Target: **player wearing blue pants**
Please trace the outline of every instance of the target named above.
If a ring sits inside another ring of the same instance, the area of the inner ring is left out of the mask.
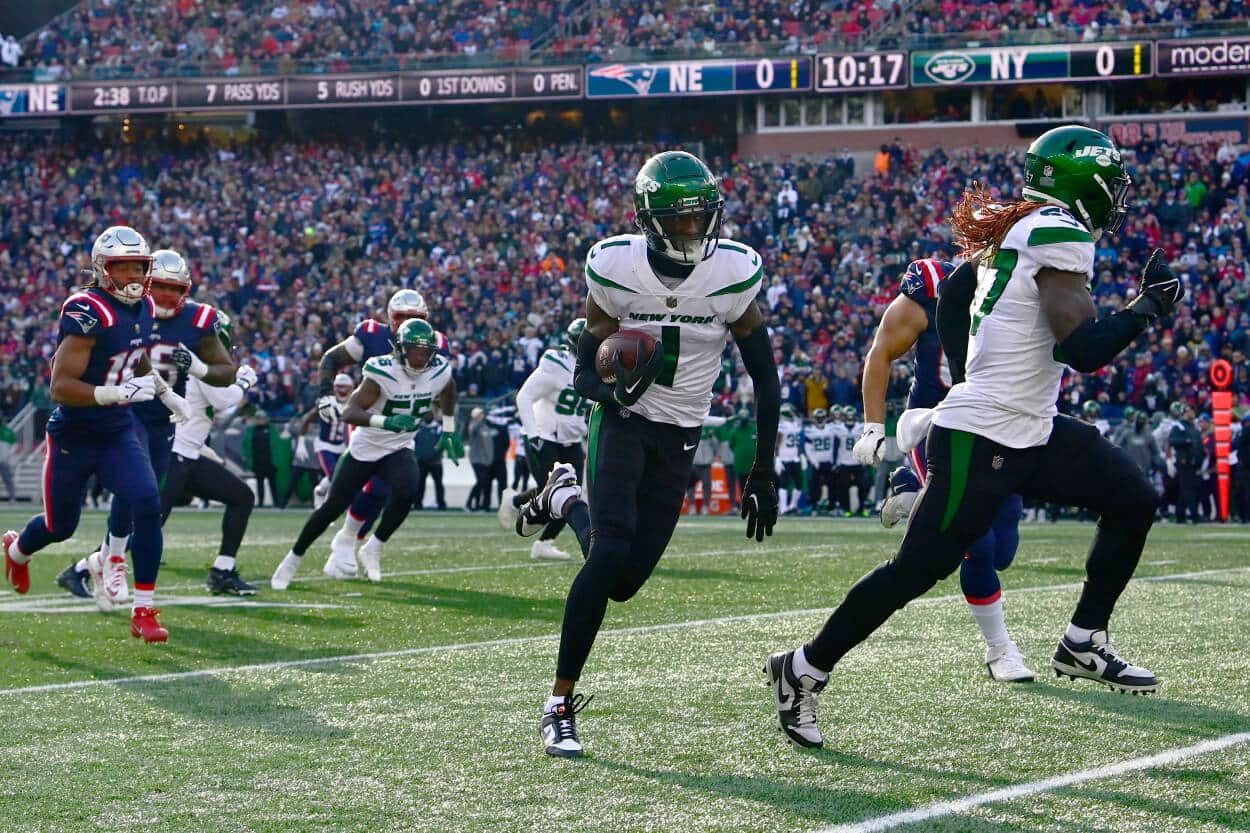
[[[90,476],[94,475],[133,511],[135,587],[131,621],[131,635],[147,642],[166,642],[168,633],[158,620],[153,598],[162,551],[160,494],[146,446],[130,406],[159,398],[171,413],[185,417],[188,406],[154,371],[148,354],[156,307],[148,293],[152,257],[146,241],[133,228],[118,226],[106,229],[92,245],[92,285],[71,294],[60,310],[58,346],[53,361],[50,392],[57,405],[48,423],[43,483],[44,512],[30,520],[21,534],[11,530],[3,535],[6,578],[18,593],[29,592],[29,559],[51,543],[67,540],[77,528],[83,498]],[[107,611],[114,603],[97,564],[93,566],[97,603]]]
[[[898,293],[883,316],[865,363],[863,389],[866,423],[863,436],[855,445],[855,455],[864,465],[879,464],[884,448],[885,395],[891,363],[915,348],[915,370],[902,426],[942,401],[953,382],[951,362],[938,335],[936,314],[939,286],[955,269],[954,265],[929,258],[912,262],[904,273]],[[1017,495],[1005,501],[991,532],[970,547],[960,568],[961,589],[986,643],[986,665],[991,678],[1004,681],[1029,681],[1035,678],[1007,630],[998,573],[1013,561],[1019,539],[1017,528],[1023,504]],[[901,467],[891,474],[892,496],[882,510],[882,522],[890,527],[905,516],[926,478],[924,440],[908,452],[908,467]]]

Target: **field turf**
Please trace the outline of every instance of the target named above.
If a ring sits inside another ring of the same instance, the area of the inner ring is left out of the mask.
[[[653,579],[629,604],[611,606],[579,690],[595,696],[578,721],[588,757],[571,761],[545,757],[536,726],[552,675],[563,601],[577,564],[532,563],[526,542],[500,531],[490,516],[413,514],[384,556],[384,583],[331,581],[319,575],[330,535],[314,547],[288,593],[269,591],[267,579],[304,519],[301,511],[256,514],[241,556],[241,572],[264,587],[250,602],[210,597],[201,587],[218,537],[219,513],[180,509],[169,522],[158,599],[172,640],[150,647],[130,638],[124,613],[101,614],[57,589],[55,574],[101,538],[104,514],[87,514],[75,539],[36,556],[30,595],[0,594],[0,829],[7,833],[106,831],[716,831],[1250,831],[1250,528],[1157,526],[1112,626],[1118,647],[1164,680],[1160,696],[1134,697],[1052,676],[1048,659],[1075,603],[1092,524],[1024,525],[1017,562],[1004,574],[1009,625],[1040,680],[1023,686],[994,683],[984,673],[983,646],[953,578],[901,612],[838,667],[819,705],[827,748],[807,753],[785,743],[760,670],[766,654],[806,640],[854,580],[890,553],[900,537],[871,521],[784,520],[766,546],[747,542],[737,519],[684,521]],[[26,516],[6,511],[0,525],[20,528]]]

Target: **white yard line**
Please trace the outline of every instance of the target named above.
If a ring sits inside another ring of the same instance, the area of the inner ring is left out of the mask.
[[[438,645],[389,651],[330,656],[296,660],[286,660],[235,666],[226,666],[190,671],[38,685],[0,690],[0,696],[84,689],[105,686],[166,682],[235,673],[370,661],[382,659],[525,644],[557,640],[560,634],[547,634],[482,641]],[[759,613],[602,630],[598,636],[607,637],[642,634],[828,613],[829,607]],[[1134,581],[1163,581],[1194,578],[1217,574],[1250,571],[1250,567],[1237,567],[1142,578]],[[1012,589],[1013,594],[1037,593],[1081,588],[1082,582]],[[912,602],[912,606],[943,603],[963,599],[962,593],[942,596],[925,597]]]
[[[1250,742],[1250,732],[1225,735],[1189,746],[1170,749],[1151,755],[1023,783],[962,798],[939,802],[912,810],[899,812],[863,821],[824,828],[818,833],[875,833],[948,816],[958,815],[987,804],[1010,801],[1095,780],[1110,778],[1172,764]]]

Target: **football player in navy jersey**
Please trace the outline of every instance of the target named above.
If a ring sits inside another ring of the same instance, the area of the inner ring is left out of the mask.
[[[372,318],[362,321],[349,337],[325,352],[319,364],[320,397],[317,401],[318,416],[327,424],[339,418],[342,407],[334,396],[333,380],[342,369],[353,364],[361,364],[373,357],[389,355],[393,350],[393,334],[405,320],[412,318],[428,320],[429,312],[426,302],[418,290],[402,289],[393,294],[387,304],[387,324]],[[325,575],[337,578],[355,578],[358,572],[356,549],[365,539],[372,524],[381,513],[390,495],[390,489],[380,477],[372,477],[355,498],[344,518],[344,524],[332,539],[331,553],[324,567]]]
[[[74,533],[80,518],[82,497],[89,477],[93,475],[133,512],[135,585],[130,634],[147,642],[166,642],[169,632],[159,623],[153,601],[162,548],[160,493],[148,451],[131,406],[159,398],[172,413],[186,413],[187,405],[154,370],[148,354],[156,311],[154,301],[148,294],[152,256],[144,237],[127,225],[106,228],[92,245],[90,286],[72,293],[60,309],[58,345],[52,363],[50,395],[57,404],[48,423],[43,481],[43,513],[32,518],[21,533],[7,531],[3,537],[6,578],[18,593],[27,593],[30,584],[29,563],[31,556],[54,542],[64,541]]]
[[[341,408],[345,407],[356,385],[352,377],[345,373],[338,373],[333,380],[333,393],[336,403],[340,409],[340,415],[333,415],[330,421],[319,420],[320,412],[315,408],[306,413],[301,420],[298,434],[303,437],[316,422],[319,426],[319,432],[314,444],[314,451],[324,476],[314,489],[313,498],[314,509],[319,508],[328,495],[329,487],[339,459],[346,449],[348,426],[341,420]]]
[[[156,312],[148,357],[155,369],[181,397],[185,394],[188,374],[214,387],[226,387],[235,381],[236,366],[216,335],[217,314],[213,307],[189,299],[192,286],[190,270],[184,258],[177,252],[167,249],[153,252],[149,293]],[[85,595],[86,579],[90,574],[94,595],[101,606],[124,603],[128,596],[125,554],[133,526],[133,510],[124,496],[115,495],[111,505],[107,533],[101,548],[64,571],[56,581],[76,595]],[[140,438],[145,442],[157,482],[162,482],[168,470],[175,432],[174,423],[182,423],[191,416],[189,411],[174,412],[159,400],[139,403],[134,409]],[[93,585],[103,585],[103,594]]]
[[[897,296],[886,309],[867,357],[863,376],[864,434],[854,447],[856,458],[864,465],[880,464],[884,450],[885,397],[892,363],[915,348],[915,367],[907,404],[909,421],[938,405],[953,383],[951,366],[938,334],[936,310],[940,284],[957,269],[953,263],[924,258],[908,264]],[[961,588],[986,642],[986,663],[989,674],[994,680],[1019,682],[1035,678],[1008,632],[1005,621],[1001,585],[997,573],[1011,564],[1019,542],[1018,525],[1023,507],[1019,495],[1005,501],[991,530],[971,546],[960,570]],[[924,440],[908,452],[909,468],[903,466],[890,475],[895,494],[882,509],[882,522],[892,526],[904,517],[926,477]],[[959,268],[973,269],[970,264]]]

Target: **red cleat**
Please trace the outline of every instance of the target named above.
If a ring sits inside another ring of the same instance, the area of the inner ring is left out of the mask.
[[[163,627],[157,618],[158,609],[142,607],[133,609],[131,624],[131,635],[135,638],[142,638],[145,643],[166,642],[169,635],[168,630]]]
[[[27,593],[30,587],[29,562],[19,563],[13,560],[9,554],[10,548],[15,546],[20,533],[11,530],[4,533],[3,539],[5,571],[5,577],[12,585],[17,593],[22,594]]]

